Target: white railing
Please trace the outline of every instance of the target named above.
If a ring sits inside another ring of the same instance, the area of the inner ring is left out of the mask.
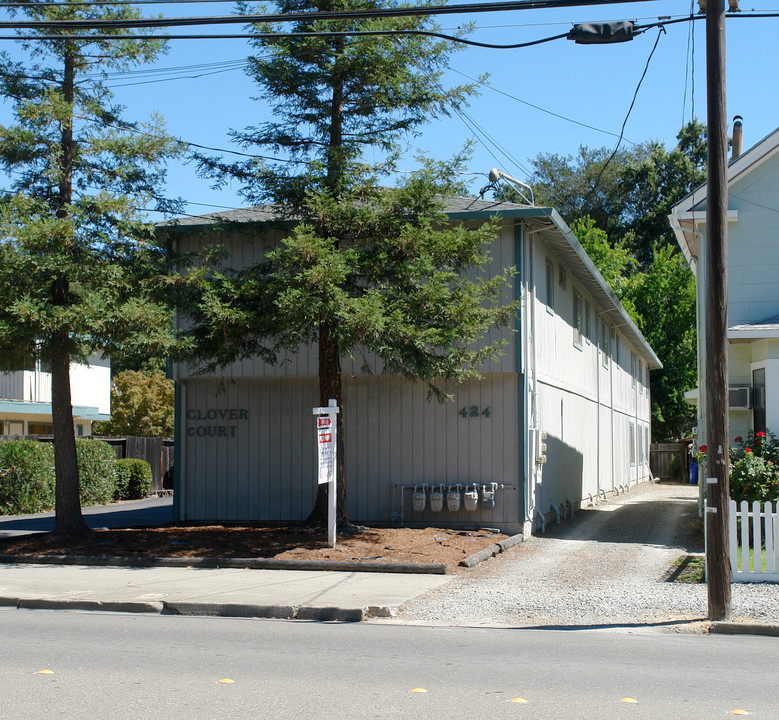
[[[762,504],[756,501],[750,507],[748,501],[742,501],[739,508],[735,500],[730,500],[729,525],[729,547],[733,582],[779,582],[779,506],[768,502]],[[752,540],[753,555],[750,563],[750,533]],[[765,569],[763,569],[763,546],[764,550]],[[742,566],[739,571],[739,558]],[[738,520],[741,520],[739,531]]]

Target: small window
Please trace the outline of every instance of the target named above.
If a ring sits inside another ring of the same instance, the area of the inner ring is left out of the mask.
[[[619,365],[620,361],[620,339],[618,333],[613,333],[614,337],[614,360],[616,365]]]
[[[636,357],[635,353],[631,351],[631,366],[630,370],[631,376],[631,385],[634,389],[636,386]]]
[[[608,367],[609,363],[609,359],[610,329],[608,326],[605,321],[601,321],[601,359],[603,367]]]
[[[561,263],[559,266],[559,285],[561,289],[566,290],[567,278],[566,270]]]
[[[76,426],[76,434],[79,438],[84,436],[84,425],[80,423],[79,422]]]
[[[53,432],[53,423],[34,423],[30,422],[28,425],[28,434],[33,435],[51,435]]]
[[[640,394],[643,394],[644,388],[644,375],[643,362],[640,358],[638,361],[638,374],[640,379],[639,386],[639,390]]]
[[[633,468],[636,464],[636,454],[635,431],[635,426],[633,422],[629,422],[629,444],[630,464]]]
[[[647,457],[645,464],[649,466],[649,461],[651,454],[651,448],[649,430],[648,424],[644,429],[645,439],[645,446]]]
[[[591,308],[589,300],[585,299],[584,304],[584,334],[586,338],[588,344],[590,343],[591,333],[591,325],[590,321],[591,313]]]
[[[644,455],[643,436],[643,432],[640,424],[637,429],[638,439],[638,465],[641,466],[644,464]]]
[[[554,292],[555,288],[554,265],[551,260],[547,259],[546,262],[546,291],[547,309],[551,314],[554,310]]]
[[[583,303],[581,294],[574,287],[573,292],[573,339],[574,345],[581,350],[582,344],[582,339],[584,328],[584,320]]]

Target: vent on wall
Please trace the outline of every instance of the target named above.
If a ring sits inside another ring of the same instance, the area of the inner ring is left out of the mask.
[[[742,408],[746,409],[751,407],[751,387],[747,385],[741,385],[739,386],[733,386],[729,387],[729,408]]]

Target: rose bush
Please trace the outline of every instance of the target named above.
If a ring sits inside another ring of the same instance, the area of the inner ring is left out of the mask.
[[[755,433],[750,432],[746,439],[739,437],[735,438],[734,446],[730,448],[730,497],[737,502],[746,501],[775,502],[779,501],[779,443],[773,432],[762,432]]]

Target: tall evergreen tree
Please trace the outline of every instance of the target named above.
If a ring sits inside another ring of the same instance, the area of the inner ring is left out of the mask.
[[[89,531],[81,514],[69,371],[72,361],[86,362],[97,353],[161,350],[169,340],[170,317],[156,280],[163,259],[143,208],[175,209],[159,198],[165,158],[178,152],[178,145],[165,134],[159,117],[143,125],[128,124],[103,82],[107,72],[126,69],[157,57],[164,45],[153,39],[77,39],[64,30],[54,41],[43,36],[51,31],[22,30],[18,41],[27,58],[17,62],[7,53],[0,54],[0,93],[13,105],[14,123],[0,128],[0,166],[10,179],[0,198],[0,352],[4,370],[24,368],[33,356],[45,360],[51,368],[56,475],[55,534],[81,534]],[[131,6],[65,5],[43,2],[7,7],[7,12],[33,20],[117,19],[140,16]]]
[[[263,265],[233,276],[217,276],[192,314],[206,356],[217,364],[254,351],[273,361],[280,349],[303,344],[318,348],[321,405],[334,397],[342,407],[341,357],[359,345],[379,356],[383,370],[426,382],[435,395],[438,381],[474,375],[481,361],[497,352],[496,345],[472,346],[493,325],[507,324],[511,310],[500,306],[501,277],[485,283],[466,280],[465,269],[484,264],[491,231],[470,232],[462,228],[442,229],[441,197],[462,190],[452,179],[460,163],[429,164],[391,190],[380,186],[393,169],[399,143],[431,119],[466,99],[472,87],[441,88],[440,77],[454,46],[419,35],[390,35],[394,32],[431,30],[428,17],[364,19],[300,21],[287,30],[315,35],[257,40],[249,71],[259,87],[261,99],[272,106],[276,120],[232,134],[244,148],[260,147],[279,153],[284,162],[223,164],[202,157],[202,170],[224,183],[238,179],[248,201],[275,203],[280,213],[299,222],[295,231]],[[331,11],[396,7],[396,0],[281,0],[279,12]],[[346,522],[342,410],[338,417],[339,522]],[[325,496],[321,491],[311,519],[323,517]],[[375,35],[351,36],[343,34],[357,29]],[[209,328],[220,333],[209,345]],[[368,164],[374,153],[380,158],[379,164]]]

